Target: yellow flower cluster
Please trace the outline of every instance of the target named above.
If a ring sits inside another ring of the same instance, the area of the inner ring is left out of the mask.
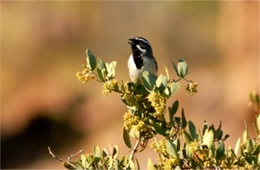
[[[166,141],[162,139],[158,140],[160,141],[155,141],[150,144],[150,146],[156,153],[160,154],[167,155],[166,145]]]
[[[206,149],[201,150],[199,149],[193,152],[194,154],[194,156],[195,154],[197,158],[198,157],[200,161],[201,162],[205,162],[209,160],[209,151],[210,150]]]
[[[136,131],[137,131],[140,135],[141,133],[144,138],[151,138],[154,133],[153,132],[153,127],[149,125],[148,125],[142,120],[137,116],[136,116],[133,114],[129,112],[126,112],[124,116],[124,127],[127,131],[131,133],[130,131],[134,129]]]
[[[191,95],[193,95],[198,92],[197,85],[198,87],[198,83],[193,81],[190,81],[187,86],[186,89],[189,93]]]
[[[76,75],[79,81],[83,83],[86,83],[90,80],[95,79],[95,77],[93,73],[87,68],[84,68],[83,70],[76,73]]]
[[[130,94],[128,93],[124,93],[122,97],[122,100],[123,98],[126,102],[128,106],[137,106],[138,108],[138,102],[141,97],[142,96]]]
[[[114,79],[111,79],[107,81],[103,84],[103,94],[106,95],[107,95],[113,91],[111,90],[116,90],[114,89],[118,88],[118,81]]]
[[[125,94],[131,94],[133,91],[133,89],[129,88],[128,82],[129,83],[128,81],[127,81],[123,83],[123,89]]]
[[[154,91],[152,91],[148,96],[148,100],[150,101],[152,106],[154,107],[155,111],[154,115],[153,116],[157,119],[163,121],[164,119],[164,114],[166,110],[166,104],[167,98]]]
[[[152,142],[150,146],[151,146],[151,147],[155,152],[159,154],[158,162],[159,168],[160,169],[165,169],[169,170],[178,165],[180,160],[177,158],[175,158],[169,155],[166,148],[166,141],[162,139],[161,139],[158,141]]]
[[[195,153],[198,149],[199,151],[199,142],[195,141],[194,141],[190,143],[189,146],[189,150],[193,153]]]
[[[127,112],[126,112],[124,116],[124,126],[127,131],[130,131],[133,125],[137,125],[139,121],[139,117],[132,114],[133,113]]]
[[[173,167],[176,167],[179,163],[179,159],[175,158],[174,158],[170,157],[172,158],[166,159],[165,160],[162,164],[163,169],[162,167],[162,169],[169,170],[173,169]]]

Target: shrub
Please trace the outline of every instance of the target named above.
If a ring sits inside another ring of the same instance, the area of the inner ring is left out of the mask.
[[[131,149],[130,154],[119,158],[119,150],[117,146],[111,147],[109,153],[105,148],[101,149],[99,146],[95,146],[93,153],[82,154],[80,158],[75,161],[71,161],[70,158],[66,162],[59,159],[50,151],[53,157],[63,162],[65,167],[69,169],[140,169],[138,161],[135,154],[142,151],[147,148],[148,140],[154,139],[150,146],[158,155],[157,163],[154,163],[148,158],[147,169],[221,169],[231,169],[244,168],[255,169],[259,168],[260,162],[260,127],[259,104],[259,96],[255,93],[250,94],[251,105],[254,105],[257,113],[256,120],[256,127],[257,137],[251,139],[248,135],[247,128],[243,133],[242,138],[237,140],[235,149],[225,146],[225,140],[230,136],[223,133],[221,122],[217,127],[210,125],[205,121],[200,132],[192,121],[186,119],[184,109],[179,109],[179,101],[176,100],[172,105],[167,108],[166,103],[169,98],[175,95],[181,85],[180,81],[186,82],[186,90],[192,96],[198,91],[196,82],[185,78],[189,72],[187,63],[181,58],[176,65],[172,64],[178,78],[174,79],[170,78],[167,68],[165,67],[165,75],[155,76],[146,71],[142,74],[141,83],[137,84],[130,82],[119,81],[115,79],[115,74],[116,62],[106,63],[100,59],[97,59],[91,51],[87,50],[86,64],[82,71],[78,72],[77,76],[80,82],[85,83],[91,80],[95,80],[103,84],[103,94],[107,95],[112,92],[120,93],[122,101],[129,110],[124,114],[123,139],[127,147]],[[156,140],[156,134],[164,137],[160,140]],[[136,142],[133,147],[130,138],[134,138]],[[176,115],[179,110],[180,116]]]

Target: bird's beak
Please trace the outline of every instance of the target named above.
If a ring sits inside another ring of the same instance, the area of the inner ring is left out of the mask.
[[[128,42],[130,44],[134,44],[134,39],[129,39]]]

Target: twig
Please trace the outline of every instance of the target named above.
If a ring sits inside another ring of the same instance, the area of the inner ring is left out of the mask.
[[[148,143],[148,140],[144,140],[141,144],[140,142],[141,150],[137,151],[139,152],[142,152],[146,147]]]
[[[177,82],[181,80],[181,78],[180,78],[176,80],[173,79],[174,82]]]
[[[69,157],[68,156],[68,161],[69,163],[71,159],[84,151],[84,149],[79,150],[77,153],[74,154],[70,154],[72,155]]]
[[[53,153],[50,148],[49,146],[48,148],[49,154],[55,159],[63,163],[68,164],[74,168],[75,168],[77,167],[70,162],[71,161],[66,162],[59,158],[55,155]],[[69,158],[70,158],[70,157],[69,156]],[[69,159],[68,158],[68,160],[69,160]]]
[[[140,170],[140,165],[138,159],[135,157],[136,162],[137,166],[137,170]]]
[[[49,146],[48,148],[49,154],[55,159],[63,163],[64,163],[64,161],[56,156],[57,155],[54,155]]]
[[[186,78],[181,78],[187,82],[191,82],[191,80],[187,80]]]
[[[137,149],[139,145],[141,142],[141,140],[137,140],[137,141],[129,157],[129,160],[133,160],[134,156],[134,155],[137,151]]]

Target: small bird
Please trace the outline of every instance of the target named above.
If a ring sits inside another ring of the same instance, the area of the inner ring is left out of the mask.
[[[141,76],[144,71],[147,71],[154,75],[157,75],[158,66],[154,56],[153,57],[153,53],[151,45],[145,38],[141,37],[136,37],[129,39],[128,43],[131,45],[132,54],[130,56],[128,62],[128,67],[129,71],[130,79],[135,83],[139,82]]]

